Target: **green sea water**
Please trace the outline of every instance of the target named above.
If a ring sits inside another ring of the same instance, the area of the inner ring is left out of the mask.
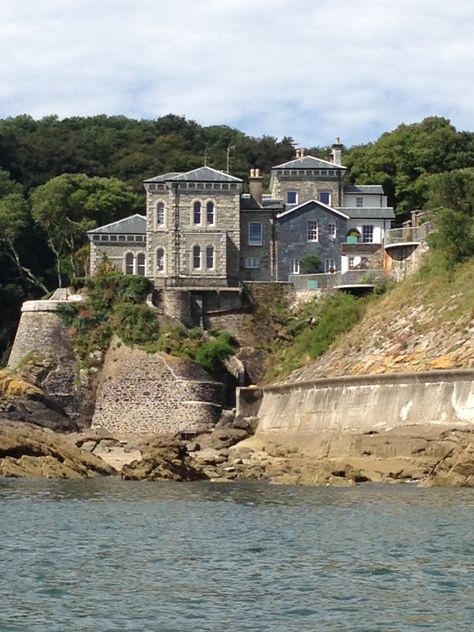
[[[407,485],[385,486],[362,485],[356,488],[308,488],[254,484],[171,483],[129,482],[116,480],[64,481],[0,479],[0,632],[272,631],[455,631],[474,630],[474,491],[421,489]]]

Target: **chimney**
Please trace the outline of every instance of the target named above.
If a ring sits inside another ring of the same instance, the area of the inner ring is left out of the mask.
[[[337,165],[342,165],[342,153],[343,145],[340,141],[340,137],[336,137],[336,142],[332,145],[331,152],[332,162]]]
[[[262,204],[263,178],[261,174],[259,169],[251,169],[249,179],[249,191],[250,195],[260,207]]]

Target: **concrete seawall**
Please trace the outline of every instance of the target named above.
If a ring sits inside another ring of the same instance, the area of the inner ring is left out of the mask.
[[[416,373],[353,376],[283,384],[265,387],[258,413],[260,419],[257,434],[276,434],[313,436],[323,433],[366,433],[423,424],[469,425],[474,427],[474,370],[451,370]]]

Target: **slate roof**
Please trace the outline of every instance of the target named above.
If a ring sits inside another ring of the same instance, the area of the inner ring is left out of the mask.
[[[351,219],[395,219],[395,215],[393,207],[376,207],[372,208],[368,207],[357,208],[353,207],[337,207],[342,211],[348,214]]]
[[[272,167],[272,170],[283,169],[341,169],[345,170],[346,167],[318,158],[308,155]]]
[[[146,234],[146,217],[138,214],[135,214],[112,223],[87,231],[88,234]]]
[[[363,195],[372,194],[376,194],[380,195],[380,194],[384,195],[384,191],[382,185],[359,185],[353,184],[351,185],[346,185],[344,188],[344,193],[351,194],[365,194]]]
[[[263,195],[262,202],[261,206],[247,193],[241,195],[240,204],[240,210],[282,210],[284,207],[283,203],[281,199],[274,199],[268,195]]]
[[[144,183],[149,183],[169,181],[178,182],[182,181],[189,182],[237,182],[241,184],[242,180],[238,178],[221,171],[219,171],[208,166],[203,166],[196,169],[191,170],[187,172],[172,172],[149,179],[145,180]]]

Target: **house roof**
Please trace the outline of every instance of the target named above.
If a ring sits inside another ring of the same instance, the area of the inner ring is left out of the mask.
[[[338,208],[348,215],[351,219],[395,219],[395,215],[393,207],[362,207],[358,208],[352,207],[340,207]]]
[[[241,195],[240,204],[240,210],[265,210],[269,211],[276,210],[282,210],[284,207],[283,203],[281,199],[275,199],[268,195],[269,194],[264,194],[262,198],[262,203],[263,204],[259,205],[250,194],[246,193]]]
[[[88,234],[146,234],[146,217],[138,214],[133,215],[97,228],[87,231]]]
[[[359,193],[364,195],[371,194],[376,194],[380,195],[380,194],[384,195],[384,191],[382,185],[361,185],[353,184],[344,186],[344,193],[353,194]]]
[[[346,169],[346,167],[318,158],[308,155],[272,167],[272,170],[281,169],[335,169]]]
[[[350,219],[350,216],[346,213],[347,209],[342,209],[340,208],[336,209],[330,206],[325,204],[318,200],[313,199],[291,207],[282,212],[276,215],[278,219],[286,216],[311,204],[314,204],[326,210],[341,216],[346,219]]]
[[[241,183],[243,181],[238,178],[221,171],[219,171],[208,166],[204,166],[185,172],[172,172],[143,181],[147,183],[170,181],[177,182],[183,181],[188,182],[237,182]]]

